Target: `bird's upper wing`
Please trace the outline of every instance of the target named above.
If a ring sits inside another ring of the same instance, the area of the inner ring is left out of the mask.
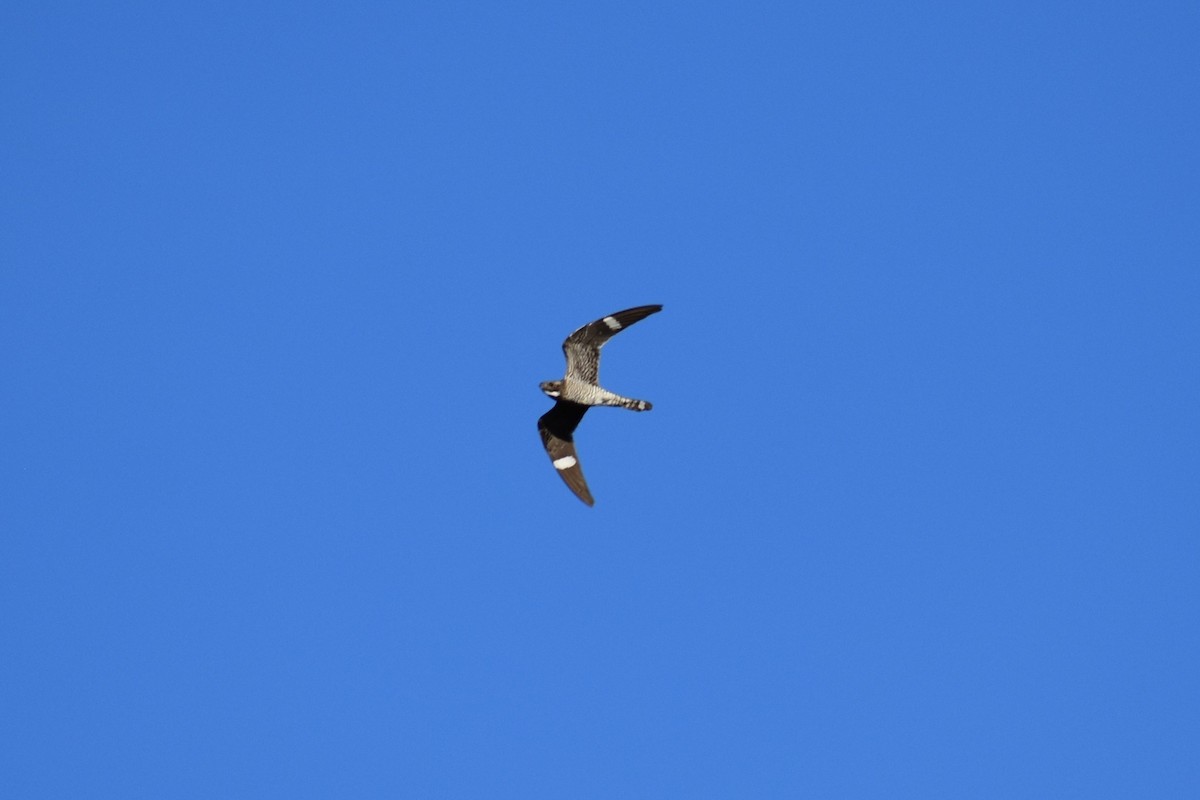
[[[661,310],[663,306],[657,304],[636,307],[617,312],[583,326],[569,335],[562,345],[567,363],[566,377],[570,380],[580,380],[594,385],[598,383],[598,375],[600,348],[611,338],[622,330],[652,314]]]
[[[573,432],[589,407],[560,399],[550,411],[538,419],[538,429],[544,446],[556,470],[573,493],[589,506],[595,505],[591,495],[577,458],[573,437]]]

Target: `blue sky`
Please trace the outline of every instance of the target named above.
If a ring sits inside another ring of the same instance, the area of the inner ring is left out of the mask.
[[[12,798],[435,797],[1191,798],[1200,790],[1200,492],[1200,226],[1200,13],[1192,3],[295,4],[6,3],[1,13],[0,442],[0,794]],[[654,402],[653,412],[592,411],[576,437],[597,506],[587,509],[557,480],[534,427],[549,403],[536,384],[562,375],[561,339],[579,324],[647,302],[666,307],[605,348],[604,385]]]

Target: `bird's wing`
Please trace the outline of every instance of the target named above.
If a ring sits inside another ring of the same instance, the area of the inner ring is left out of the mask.
[[[617,333],[644,318],[661,310],[663,306],[656,304],[636,307],[617,312],[583,326],[568,336],[563,345],[567,363],[566,377],[570,380],[581,380],[593,385],[598,385],[598,372],[601,347]]]
[[[560,399],[550,411],[538,419],[538,429],[544,446],[556,470],[573,493],[589,506],[595,505],[591,495],[577,458],[573,437],[573,432],[589,407]]]

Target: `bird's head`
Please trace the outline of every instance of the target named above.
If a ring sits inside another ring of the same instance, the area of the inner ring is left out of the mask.
[[[541,390],[547,395],[552,398],[559,398],[561,395],[563,387],[563,380],[557,380],[555,381],[544,381],[540,383]]]

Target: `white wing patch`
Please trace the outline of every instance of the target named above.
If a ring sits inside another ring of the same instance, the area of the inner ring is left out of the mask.
[[[556,469],[561,470],[567,469],[576,465],[577,461],[575,457],[568,455],[554,460],[553,465]]]
[[[615,331],[619,331],[622,327],[621,323],[612,316],[605,316],[602,321],[612,330]]]

